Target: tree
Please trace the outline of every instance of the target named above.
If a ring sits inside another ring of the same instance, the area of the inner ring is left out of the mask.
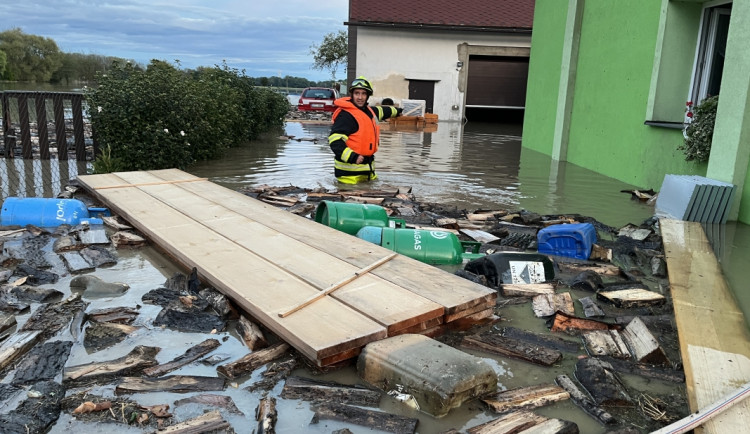
[[[336,76],[336,72],[340,66],[347,64],[348,47],[347,36],[343,29],[335,33],[329,33],[325,35],[322,42],[319,46],[314,43],[311,47],[311,52],[314,61],[313,68],[320,70],[330,70],[332,78],[335,82]]]
[[[35,35],[27,35],[19,28],[15,28],[0,33],[0,50],[5,52],[7,59],[6,69],[4,77],[11,80],[26,81],[37,81],[44,82],[49,81],[52,75],[62,64],[61,54],[54,40]]]
[[[6,67],[7,57],[4,51],[0,50],[0,78],[2,78],[4,74]]]

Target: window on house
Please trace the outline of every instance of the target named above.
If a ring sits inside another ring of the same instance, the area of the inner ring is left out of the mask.
[[[723,71],[729,24],[731,13],[731,3],[716,6],[703,8],[701,26],[692,81],[690,99],[696,103],[710,96],[718,95]]]

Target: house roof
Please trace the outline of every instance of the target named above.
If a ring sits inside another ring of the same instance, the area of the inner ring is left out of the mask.
[[[349,20],[347,24],[402,27],[434,27],[473,30],[531,29],[532,25],[535,0],[388,0],[380,0],[373,2],[361,0],[349,0]]]

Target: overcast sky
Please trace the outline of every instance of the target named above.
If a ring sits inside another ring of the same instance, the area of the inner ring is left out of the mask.
[[[330,79],[330,72],[313,70],[310,46],[321,42],[325,34],[347,29],[343,23],[348,19],[348,0],[119,0],[115,1],[69,0],[26,0],[22,1],[0,0],[0,32],[19,26],[26,33],[52,38],[63,52],[117,56],[146,64],[152,59],[179,61],[183,68],[218,65],[225,59],[229,66],[245,70],[248,76],[296,76],[316,80]],[[343,68],[335,75],[340,79],[346,77]]]

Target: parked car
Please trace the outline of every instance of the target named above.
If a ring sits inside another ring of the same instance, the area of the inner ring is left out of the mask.
[[[298,106],[298,110],[303,111],[320,111],[331,112],[335,111],[334,101],[340,97],[338,91],[332,88],[314,87],[309,87],[304,89],[299,99]]]

